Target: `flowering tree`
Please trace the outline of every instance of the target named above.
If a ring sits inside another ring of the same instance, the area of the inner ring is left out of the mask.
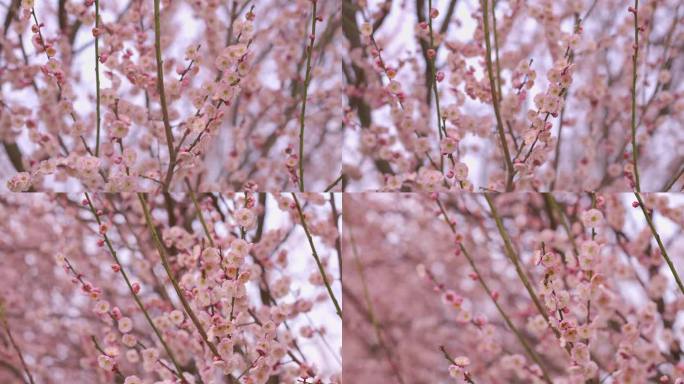
[[[35,194],[2,197],[0,208],[3,218],[0,240],[0,331],[0,382],[7,383],[232,383],[340,383],[341,312],[338,303],[340,242],[338,236],[339,196],[306,194],[294,195],[238,194],[196,195],[192,193],[148,195],[120,194],[51,195]]]
[[[683,196],[610,194],[512,194],[488,195],[462,194],[362,194],[345,196],[344,268],[345,338],[343,348],[345,380],[353,382],[438,383],[454,382],[485,383],[679,383],[684,379],[682,317],[684,290],[679,274],[684,267],[681,262],[684,209]]]
[[[684,61],[684,2],[680,0],[259,0],[48,0],[5,0],[0,53],[0,177],[7,190],[37,194],[0,194],[0,334],[0,383],[235,384],[339,384],[343,366],[349,383],[408,383],[684,384],[682,248],[683,196],[651,193],[684,190]]]
[[[684,162],[682,155],[684,104],[682,83],[684,38],[681,26],[684,9],[680,1],[573,0],[569,1],[423,0],[406,2],[344,0],[343,30],[351,54],[342,59],[347,82],[345,123],[351,128],[345,138],[345,173],[350,177],[349,190],[534,190],[586,191],[664,191],[681,187]]]
[[[323,191],[340,178],[341,163],[340,47],[334,43],[340,34],[339,11],[335,2],[314,0],[234,1],[137,1],[61,0],[46,2],[11,0],[5,6],[3,36],[0,40],[0,77],[2,85],[0,103],[0,136],[7,156],[0,168],[10,190],[89,191],[177,190],[185,178],[199,181],[202,191],[235,190],[256,186],[261,190]]]

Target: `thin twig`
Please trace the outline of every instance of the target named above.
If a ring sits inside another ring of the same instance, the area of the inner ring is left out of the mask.
[[[495,64],[497,76],[496,78],[497,88],[497,95],[499,98],[499,100],[502,100],[501,75],[501,71],[499,55],[499,44],[495,11],[497,2],[496,0],[492,0],[492,27],[494,40],[495,54]]]
[[[333,292],[324,269],[314,245],[313,240],[307,225],[302,209],[298,200],[295,193],[291,193],[293,198],[300,218],[300,221],[304,230],[310,246],[311,248],[312,254],[315,260],[324,283],[331,299],[336,309],[336,311],[339,317],[342,318],[342,310]]]
[[[638,201],[640,207],[645,217],[653,235],[657,243],[662,255],[671,271],[681,292],[684,294],[684,285],[681,280],[678,274],[672,261],[669,256],[665,247],[659,235],[644,203],[639,193],[635,192],[634,194]]]
[[[35,25],[37,29],[37,33],[41,43],[41,46],[49,62],[51,58],[48,54],[46,43],[44,38],[40,29],[40,25],[35,11],[35,7],[31,7],[31,15],[34,21]],[[93,152],[87,144],[83,135],[80,135],[80,138],[83,145],[88,154],[93,155]],[[55,81],[58,89],[58,101],[61,101],[63,90],[61,85],[59,81]],[[78,119],[72,110],[71,110],[70,115],[73,121],[77,123]]]
[[[187,380],[183,377],[181,368],[170,348],[166,343],[157,327],[152,320],[147,310],[144,306],[137,294],[133,288],[125,269],[118,258],[117,254],[112,245],[109,238],[106,233],[102,235],[107,246],[114,260],[119,267],[119,271],[123,277],[127,286],[138,306],[143,313],[147,321],[154,331],[175,367],[177,376],[183,383],[187,383]],[[99,226],[102,224],[98,211],[96,210],[88,193],[84,193],[90,210],[94,216]]]
[[[166,251],[162,243],[156,228],[154,227],[149,209],[144,196],[142,193],[137,193],[145,218],[146,223],[151,233],[153,240],[158,251],[164,268],[180,300],[185,311],[197,329],[205,343],[210,349],[215,358],[222,359],[221,355],[213,344],[209,341],[208,336],[194,312],[187,301],[174,275],[167,258]]]
[[[551,322],[548,314],[534,290],[534,289],[521,265],[520,259],[513,247],[509,236],[506,230],[495,206],[488,192],[483,194],[489,206],[497,227],[499,233],[504,243],[505,254],[514,265],[517,275],[525,287],[536,308],[545,320],[556,337],[557,339],[561,340],[561,335],[558,329],[555,328]],[[569,344],[565,344],[565,350],[570,354],[570,348]]]
[[[442,120],[440,109],[439,96],[436,78],[436,65],[437,55],[434,43],[434,38],[432,22],[432,0],[429,0],[427,13],[430,42],[430,49],[435,54],[431,59],[428,54],[428,62],[431,72],[431,87],[435,97],[438,132],[440,140],[447,134],[444,126],[440,124]]]
[[[341,181],[343,181],[345,175],[344,174],[340,174],[337,179],[335,179],[332,183],[328,185],[324,191],[325,192],[329,192]]]
[[[95,36],[95,61],[96,83],[96,114],[97,126],[96,137],[95,156],[99,157],[100,136],[101,128],[101,112],[100,89],[99,59],[99,36],[100,32],[99,27],[99,0],[95,0],[95,27],[96,31]]]
[[[512,245],[510,239],[494,204],[488,193],[485,193],[484,196],[490,208],[493,219],[494,218],[496,225],[505,247],[505,253],[514,265],[516,272],[529,294],[532,300],[542,316],[548,321],[548,315],[536,294],[533,287],[521,266],[519,258]]]
[[[154,0],[154,13],[155,35],[155,47],[157,70],[157,86],[160,98],[166,140],[169,153],[169,163],[163,187],[164,191],[168,191],[173,175],[173,170],[176,160],[176,153],[173,145],[174,143],[172,128],[170,124],[165,92],[164,85],[163,62],[161,54],[160,0]]]
[[[483,26],[486,51],[485,56],[488,76],[490,84],[490,88],[492,96],[492,102],[497,122],[497,128],[505,158],[507,176],[506,187],[506,191],[513,191],[513,180],[514,170],[513,165],[508,147],[507,140],[505,136],[504,127],[501,116],[498,97],[496,89],[497,89],[496,83],[494,77],[491,55],[491,49],[489,25],[488,6],[488,0],[482,0],[483,14]]]
[[[442,352],[444,357],[450,364],[455,365],[456,365],[456,363],[452,356],[450,355],[444,346],[440,346],[439,348]],[[469,372],[463,370],[463,378],[466,383],[471,384],[475,384],[475,383],[471,376]]]
[[[471,267],[477,276],[477,280],[490,298],[508,326],[522,345],[528,355],[539,367],[546,382],[550,384],[552,381],[547,372],[539,357],[512,322],[508,316],[495,298],[493,293],[484,280],[482,275],[479,271],[471,256],[467,251],[463,244],[459,242],[460,249],[468,261]],[[444,207],[440,201],[436,199],[436,201],[445,220],[454,234],[457,232],[455,226],[450,220]]]
[[[660,191],[667,192],[674,186],[674,185],[683,174],[684,176],[684,166],[681,166],[681,169],[675,173],[663,187]]]
[[[311,78],[311,61],[313,52],[316,30],[316,26],[317,0],[312,0],[311,34],[308,36],[309,44],[306,48],[306,68],[305,79],[303,89],[302,105],[300,115],[299,151],[299,186],[300,192],[304,192],[304,156],[304,139],[305,117],[306,106],[308,95],[308,88]]]
[[[104,351],[97,341],[96,337],[93,335],[91,335],[91,341],[93,342],[94,346],[98,352],[107,357],[111,357],[109,354]],[[125,379],[125,377],[116,364],[113,367],[113,371],[117,376],[121,378],[121,380]]]
[[[632,62],[633,66],[632,71],[632,81],[631,94],[632,98],[631,121],[632,151],[632,160],[634,171],[636,192],[641,192],[637,161],[638,159],[638,150],[636,138],[636,130],[637,126],[636,119],[636,87],[637,79],[638,41],[638,0],[635,0],[635,4],[633,12],[634,18],[634,52],[632,58]]]
[[[208,241],[211,247],[215,247],[212,235],[211,234],[203,216],[202,212],[193,190],[188,179],[186,177],[185,181],[192,201],[194,205],[198,215],[200,221],[206,235]]]

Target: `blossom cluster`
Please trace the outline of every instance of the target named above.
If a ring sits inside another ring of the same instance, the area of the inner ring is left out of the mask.
[[[149,195],[121,194],[50,195],[36,194],[4,198],[0,210],[9,219],[2,224],[0,271],[3,283],[0,292],[0,317],[17,341],[17,350],[6,344],[0,345],[0,354],[7,369],[0,369],[0,380],[4,383],[26,382],[39,383],[77,382],[142,384],[161,383],[341,383],[341,322],[329,295],[340,296],[338,255],[339,195],[198,194]]]
[[[680,29],[682,19],[680,1],[627,1],[617,0],[453,1],[423,0],[408,2],[358,1],[355,7],[343,8],[346,41],[350,54],[342,59],[347,81],[344,122],[351,128],[345,133],[344,170],[349,179],[349,191],[481,191],[628,191],[636,188],[654,192],[681,189],[684,166],[680,155],[684,109],[681,56],[684,36]],[[465,177],[456,177],[464,169],[470,170]]]
[[[5,6],[4,31],[1,41],[0,139],[3,145],[0,169],[3,184],[13,191],[94,191],[123,192],[179,190],[186,178],[200,181],[202,191],[239,191],[256,185],[260,190],[324,191],[341,173],[341,104],[340,47],[334,44],[340,32],[338,6],[333,2],[316,0],[255,2],[247,0],[225,2],[207,1],[106,2],[61,0],[50,2],[11,1]],[[301,187],[296,183],[304,177],[305,184]],[[292,147],[302,149],[291,155]]]
[[[344,270],[344,277],[345,300],[349,304],[343,326],[345,379],[354,382],[381,382],[385,376],[398,383],[435,382],[489,383],[506,382],[545,383],[681,383],[684,378],[681,323],[684,306],[684,287],[681,283],[681,232],[684,227],[684,196],[665,194],[640,195],[637,200],[633,194],[468,194],[464,193],[402,194],[365,194],[345,195]]]

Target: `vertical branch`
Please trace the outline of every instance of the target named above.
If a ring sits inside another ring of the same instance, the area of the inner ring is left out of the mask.
[[[493,0],[492,7],[492,27],[494,40],[495,56],[495,64],[497,76],[496,75],[497,91],[498,100],[502,100],[501,77],[501,71],[499,55],[499,44],[497,28],[495,9],[496,7],[497,1]]]
[[[215,247],[215,245],[212,237],[208,227],[202,213],[201,209],[194,193],[188,179],[186,177],[185,181],[192,201],[197,212],[198,217],[200,221],[206,236],[211,247]]]
[[[99,36],[100,32],[99,27],[99,22],[100,18],[99,13],[99,0],[95,0],[95,57],[96,91],[96,112],[97,126],[96,137],[95,156],[99,157],[100,136],[101,128],[101,112],[100,89],[99,60]]]
[[[662,255],[675,279],[680,290],[684,295],[684,285],[678,274],[672,261],[669,256],[665,247],[658,233],[645,205],[639,193],[635,192],[634,194],[638,201],[640,207],[644,215],[652,233],[657,243]]]
[[[497,122],[497,128],[504,154],[506,165],[507,180],[506,183],[506,191],[513,191],[513,178],[514,172],[513,165],[504,131],[504,127],[501,116],[497,91],[497,86],[494,76],[491,55],[491,49],[489,25],[489,21],[488,0],[482,0],[483,14],[483,26],[486,51],[485,55],[487,70],[492,98],[492,102]]]
[[[553,191],[557,180],[559,175],[558,170],[560,158],[562,134],[563,124],[565,112],[565,105],[564,103],[560,113],[558,135],[556,143],[554,158],[553,163],[554,176],[552,181],[550,185],[549,191]],[[567,93],[564,94],[564,100],[566,99]]]
[[[554,176],[549,188],[550,192],[554,190],[558,176],[558,170],[560,159],[562,146],[561,145],[565,112],[567,104],[566,102],[569,92],[569,87],[572,85],[568,85],[565,92],[563,92],[563,105],[560,112],[559,121],[559,125],[554,157],[553,164]],[[574,28],[576,34],[580,29],[582,20],[577,12],[574,16],[575,27]],[[566,55],[568,58],[568,62],[573,62],[575,53],[569,46]]]
[[[308,88],[311,78],[311,61],[313,53],[316,29],[317,0],[312,0],[311,34],[308,36],[309,44],[306,48],[306,68],[305,79],[303,87],[302,105],[300,115],[299,150],[299,188],[300,192],[304,192],[304,139],[305,117],[306,106],[308,94]]]
[[[311,248],[312,254],[315,260],[322,278],[325,286],[332,301],[336,309],[336,311],[339,317],[342,318],[342,310],[333,292],[330,284],[327,277],[323,266],[314,245],[313,240],[307,225],[302,209],[298,200],[295,193],[291,193],[293,198],[300,218],[301,223]]]
[[[634,20],[634,52],[632,58],[632,62],[633,66],[632,70],[631,105],[632,103],[631,114],[632,161],[634,170],[635,184],[636,192],[641,193],[640,184],[637,161],[638,163],[638,150],[636,138],[636,130],[637,126],[636,115],[636,94],[637,72],[638,50],[638,34],[639,30],[638,23],[638,0],[635,0],[635,5],[633,10]]]
[[[157,68],[157,86],[160,97],[160,102],[161,106],[166,139],[169,153],[169,164],[163,187],[164,191],[168,191],[173,175],[173,171],[176,160],[176,154],[173,146],[174,142],[172,130],[169,120],[167,105],[164,86],[163,63],[161,53],[160,8],[160,0],[154,0],[154,13],[155,35],[155,48]]]
[[[490,298],[491,298],[498,311],[523,347],[530,358],[539,366],[545,381],[550,384],[552,381],[549,375],[536,352],[532,348],[512,322],[508,316],[495,298],[493,293],[484,280],[482,275],[479,271],[473,259],[461,242],[459,243],[459,247],[477,276],[477,280]],[[444,207],[438,199],[436,201],[445,220],[454,234],[456,233],[455,225],[450,220]]]
[[[340,214],[336,206],[335,199],[335,194],[331,192],[329,195],[330,200],[329,201],[331,207],[332,213],[332,219],[334,227],[337,229],[339,228],[339,220]],[[335,246],[338,257],[338,265],[340,276],[343,276],[342,271],[342,254],[341,237],[341,233],[337,238],[335,242]]]
[[[438,131],[440,140],[447,134],[445,128],[441,123],[442,119],[440,109],[439,97],[436,78],[436,63],[437,55],[434,43],[434,39],[432,18],[432,0],[428,0],[428,24],[430,40],[430,44],[428,54],[428,65],[430,66],[431,74],[430,82],[432,90],[434,94],[436,107]]]
[[[119,270],[135,301],[138,306],[143,313],[147,321],[154,331],[175,367],[177,376],[183,383],[187,383],[187,381],[182,374],[182,370],[170,348],[166,343],[159,330],[154,323],[146,309],[135,291],[123,266],[118,258],[117,254],[112,245],[108,236],[104,232],[103,237],[109,251],[117,265],[120,267]],[[99,226],[103,224],[102,223],[97,210],[96,210],[88,193],[84,193],[90,210],[93,214]]]
[[[156,247],[160,255],[163,267],[167,274],[179,298],[186,313],[190,318],[204,341],[210,349],[213,355],[218,359],[222,360],[221,356],[216,348],[208,339],[208,337],[199,320],[187,301],[177,281],[174,276],[167,258],[166,251],[157,231],[153,224],[149,209],[143,194],[138,192],[138,197],[144,213],[146,223],[151,234]]]
[[[432,0],[428,0],[428,10],[427,15],[430,41],[429,48],[425,54],[426,64],[429,68],[428,75],[428,88],[431,88],[435,98],[438,132],[440,141],[447,136],[445,119],[441,115],[439,95],[437,87],[437,73],[436,69],[437,51],[434,44],[433,19],[433,15]],[[443,173],[444,171],[444,157],[440,155],[439,171]],[[455,164],[452,155],[448,154],[453,166]],[[447,14],[447,18],[443,23],[448,26],[448,20],[449,14]],[[455,6],[455,2],[452,2],[453,6]],[[429,96],[428,98],[428,107],[429,105]],[[452,7],[450,12],[453,12]],[[436,13],[434,17],[436,18]]]
[[[514,265],[516,272],[529,294],[535,306],[547,322],[549,322],[549,317],[541,302],[535,292],[533,287],[521,266],[519,258],[512,246],[510,239],[504,227],[501,219],[489,194],[485,193],[484,196],[490,208],[492,216],[496,223],[497,228],[505,246],[505,253],[509,259]],[[559,332],[555,328],[551,327],[555,332]]]

